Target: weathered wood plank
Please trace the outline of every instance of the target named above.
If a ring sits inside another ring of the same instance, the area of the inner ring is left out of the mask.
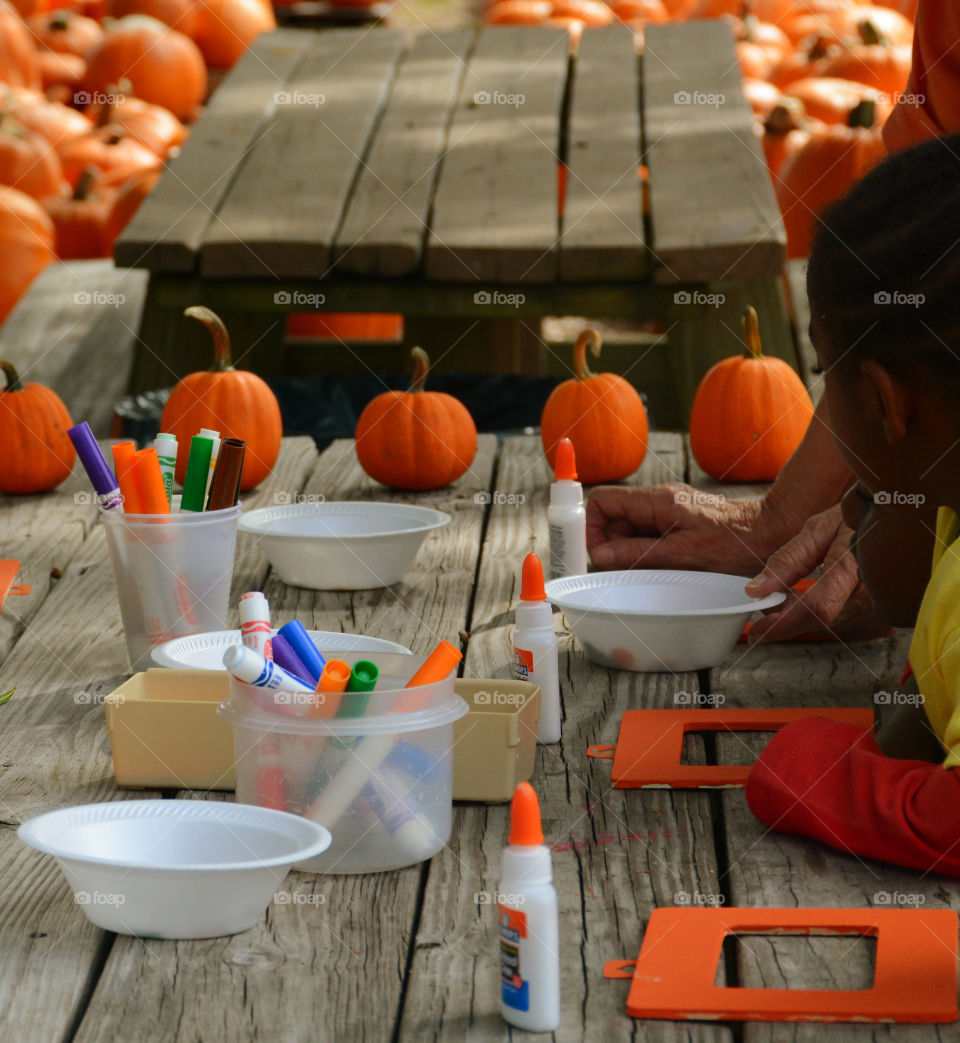
[[[125,393],[146,290],[146,272],[117,270],[109,260],[55,262],[42,271],[0,328],[0,356],[12,360],[23,380],[45,384],[57,391],[75,420],[87,419],[96,435],[107,435],[115,402]],[[96,378],[91,378],[91,358],[96,360]]]
[[[643,230],[641,184],[639,177],[640,148],[639,67],[632,31],[620,25],[584,33],[576,56],[567,131],[567,181],[560,247],[560,277],[565,281],[636,280],[646,275],[649,265]]]
[[[344,208],[364,156],[403,47],[403,34],[386,29],[359,34],[354,30],[333,30],[312,34],[309,50],[281,93],[274,95],[276,102],[268,124],[230,188],[230,193],[207,229],[200,252],[200,269],[203,276],[230,277],[321,278],[332,261],[331,250]]]
[[[425,257],[427,278],[455,282],[493,282],[492,291],[507,282],[547,283],[556,278],[558,221],[555,192],[560,109],[568,65],[568,35],[561,29],[521,26],[485,27],[481,32],[455,108],[448,148],[441,170]]]
[[[417,35],[400,68],[369,155],[363,166],[337,239],[335,268],[339,272],[396,277],[412,274],[420,264],[427,227],[429,210],[447,139],[450,113],[465,73],[467,57],[476,33],[464,30],[455,32]]]
[[[785,262],[785,234],[764,159],[752,127],[752,115],[743,93],[730,27],[717,19],[648,26],[642,63],[643,88],[644,160],[649,169],[653,259],[658,266],[653,278],[666,282],[709,282],[778,276]]]
[[[639,952],[645,911],[657,904],[671,904],[677,891],[718,892],[708,800],[705,794],[631,793],[610,788],[608,762],[585,759],[590,742],[615,742],[622,711],[640,705],[673,705],[675,692],[696,685],[695,675],[643,675],[609,671],[590,665],[561,625],[561,685],[565,719],[561,745],[539,747],[533,782],[540,796],[545,837],[554,847],[554,870],[560,905],[563,1022],[557,1040],[633,1039],[638,1029],[625,1012],[626,989],[602,978],[603,960]],[[503,1039],[507,1030],[499,1016],[499,967],[495,899],[508,820],[508,806],[460,805],[450,846],[431,861],[400,1029],[400,1039],[415,1040],[448,1034],[479,1040]],[[543,556],[547,541],[545,504],[549,477],[538,437],[506,439],[493,489],[526,501],[494,503],[486,532],[465,664],[465,676],[509,676],[518,570],[526,552],[536,547]],[[635,479],[649,483],[667,480],[683,470],[679,437],[654,435],[664,454],[651,453]],[[730,1040],[727,1028],[644,1023],[643,1039]]]
[[[115,245],[114,254],[118,265],[150,268],[154,271],[194,272],[204,231],[220,207],[236,175],[253,148],[266,135],[270,141],[270,123],[275,93],[281,91],[311,42],[311,35],[294,30],[280,30],[260,36],[235,66],[210,101],[179,156],[170,160],[166,171],[147,201],[142,205]]]

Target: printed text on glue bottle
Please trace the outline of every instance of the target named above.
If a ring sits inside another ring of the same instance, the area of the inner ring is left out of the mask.
[[[537,737],[538,742],[547,744],[559,742],[561,737],[561,715],[557,641],[553,626],[552,606],[546,601],[542,567],[539,557],[532,552],[524,560],[522,574],[521,601],[516,610],[513,671],[514,679],[534,683],[541,688],[540,716]]]

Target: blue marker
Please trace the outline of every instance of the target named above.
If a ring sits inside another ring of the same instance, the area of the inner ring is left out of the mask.
[[[300,662],[306,669],[306,673],[299,675],[311,680],[314,685],[318,683],[325,665],[325,658],[318,650],[300,621],[294,619],[279,629],[278,636],[282,636],[293,650]]]
[[[316,680],[311,680],[309,671],[306,666],[300,659],[291,645],[279,631],[272,641],[272,649],[274,662],[284,670],[299,679],[313,691],[316,687]]]

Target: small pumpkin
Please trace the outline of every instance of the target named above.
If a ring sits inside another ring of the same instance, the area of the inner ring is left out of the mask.
[[[587,27],[600,27],[610,24],[614,19],[614,15],[610,7],[601,0],[553,0],[552,16],[579,20]]]
[[[47,140],[27,130],[10,117],[4,116],[0,121],[0,183],[17,189],[35,198],[62,192],[64,175],[61,164],[56,152]]]
[[[541,24],[552,15],[553,6],[550,0],[497,0],[486,9],[484,16],[486,23],[493,25],[536,25]]]
[[[824,125],[820,121],[807,118],[800,102],[792,98],[784,97],[781,103],[773,108],[764,123],[762,145],[769,170],[775,182],[785,161],[807,143],[814,132],[822,129]]]
[[[394,488],[423,491],[441,488],[460,478],[472,464],[477,448],[476,426],[469,412],[460,401],[449,394],[424,390],[430,366],[428,355],[422,348],[416,347],[411,350],[415,365],[413,381],[408,391],[387,391],[374,398],[363,410],[356,429],[356,452],[362,468],[373,479]]]
[[[185,309],[184,314],[201,322],[212,335],[214,350],[214,364],[210,371],[188,374],[173,388],[163,410],[160,428],[177,436],[178,456],[175,475],[177,481],[183,484],[192,437],[203,427],[220,431],[221,438],[234,437],[247,443],[240,490],[246,491],[255,487],[269,475],[279,455],[282,435],[282,420],[278,402],[270,387],[255,373],[235,369],[232,364],[228,331],[217,315],[205,307],[196,306]]]
[[[63,482],[71,473],[75,459],[75,451],[67,433],[73,422],[63,402],[53,390],[36,383],[22,383],[14,366],[8,360],[0,359],[0,368],[5,378],[5,388],[0,393],[0,444],[5,448],[0,457],[0,492],[11,494],[28,494],[48,491]]]
[[[129,81],[122,81],[119,86],[109,85],[107,92],[88,105],[83,114],[99,127],[112,126],[123,131],[127,137],[148,149],[161,159],[165,159],[172,149],[182,144],[188,135],[186,127],[168,110],[133,96]]]
[[[544,407],[541,418],[541,433],[544,452],[552,470],[557,445],[563,437],[569,438],[574,446],[580,480],[588,484],[619,480],[633,473],[642,463],[647,451],[648,425],[645,407],[636,389],[621,376],[611,373],[592,374],[587,365],[586,354],[588,346],[595,359],[601,352],[601,340],[596,331],[587,328],[577,339],[573,354],[575,379],[564,381],[553,390]]]
[[[890,99],[868,85],[859,82],[828,77],[812,77],[794,81],[783,89],[784,95],[801,101],[808,116],[829,124],[847,124],[852,110],[862,101],[872,101],[876,120],[882,124],[892,111],[892,105]]]
[[[755,117],[764,121],[781,101],[781,92],[775,85],[767,81],[750,78],[744,78],[742,82],[743,93],[751,107]]]
[[[0,83],[14,87],[24,87],[38,89],[42,86],[36,47],[30,33],[16,10],[3,0],[0,0]]]
[[[5,186],[0,186],[0,255],[4,262],[0,267],[0,324],[4,320],[28,286],[44,267],[56,259],[54,249],[55,235],[51,220],[36,200],[22,192]]]
[[[194,0],[108,0],[107,6],[110,16],[117,19],[136,14],[149,16],[192,38],[196,30],[197,16]]]
[[[857,25],[861,42],[850,45],[839,50],[824,63],[819,75],[862,82],[894,97],[904,90],[911,70],[912,58],[911,46],[903,44],[894,46],[880,34],[872,21],[867,20]]]
[[[762,355],[756,311],[748,306],[744,316],[745,354],[723,359],[709,370],[699,385],[692,406],[689,429],[691,451],[700,467],[714,479],[745,482],[772,481],[803,439],[815,410],[808,393],[796,372],[783,360]]]
[[[56,148],[75,138],[91,131],[91,124],[81,113],[59,102],[46,100],[42,96],[32,97],[28,91],[7,92],[6,98],[0,101],[0,112],[11,115],[21,126],[45,139]]]
[[[104,31],[95,20],[73,11],[60,9],[49,13],[34,15],[27,19],[27,25],[39,47],[53,52],[69,54],[84,58],[103,37]]]
[[[65,98],[76,93],[86,72],[86,64],[83,58],[71,54],[40,49],[37,54],[43,89],[52,98],[62,93]]]
[[[611,0],[611,7],[616,17],[621,20],[630,24],[664,23],[670,20],[670,15],[662,0]]]
[[[102,185],[102,176],[96,167],[88,167],[78,180],[71,196],[57,195],[40,200],[55,226],[57,256],[62,260],[110,257],[111,245],[107,238],[106,230],[116,193]]]
[[[231,68],[242,55],[254,39],[262,33],[277,28],[272,6],[262,0],[198,0],[196,7],[196,29],[193,37],[208,66],[219,68]]]
[[[112,246],[134,215],[143,201],[155,186],[160,176],[160,170],[144,170],[125,180],[118,188],[109,214],[105,230],[105,236],[108,252],[112,252]]]
[[[72,139],[59,149],[64,175],[71,187],[75,187],[79,178],[89,166],[94,166],[110,177],[115,185],[140,171],[158,169],[162,163],[155,153],[141,145],[119,127],[108,126],[94,129],[86,135]]]

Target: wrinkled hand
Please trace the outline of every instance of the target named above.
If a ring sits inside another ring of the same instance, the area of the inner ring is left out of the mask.
[[[779,641],[802,634],[826,634],[854,639],[863,639],[890,634],[892,630],[875,616],[865,589],[859,579],[856,561],[849,548],[852,530],[843,523],[840,505],[809,518],[801,531],[771,556],[760,574],[746,585],[747,594],[757,597],[780,591],[786,592],[787,600],[754,623],[749,634],[750,643]],[[822,575],[806,592],[798,594],[789,588],[822,565]]]
[[[599,486],[592,491],[587,506],[587,547],[594,565],[604,569],[659,568],[695,569],[749,575],[762,565],[769,550],[759,526],[761,501],[743,502],[708,496],[681,482],[649,487]]]

